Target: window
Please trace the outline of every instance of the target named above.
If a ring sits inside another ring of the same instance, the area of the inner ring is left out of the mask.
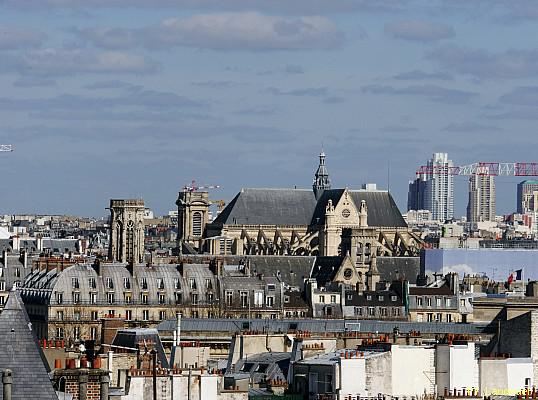
[[[264,304],[264,293],[260,291],[255,291],[254,294],[254,306],[257,307],[262,307]]]
[[[366,297],[367,301],[371,301],[372,300],[372,296],[371,295],[367,295]]]
[[[98,320],[98,311],[91,311],[91,319],[95,321],[96,320]]]
[[[159,320],[163,321],[164,320],[166,319],[166,311],[161,310],[160,312],[159,310]]]
[[[269,307],[273,307],[274,305],[274,297],[272,296],[267,296],[266,299],[266,306]]]
[[[0,277],[3,277],[4,275],[4,268],[2,267],[0,267]]]
[[[206,303],[211,304],[212,304],[213,300],[213,293],[206,293]]]
[[[445,298],[445,306],[446,308],[450,308],[451,306],[451,299],[449,298]]]
[[[290,301],[290,297],[287,295],[285,295],[284,298],[284,303],[289,303]]]
[[[79,339],[80,337],[80,328],[79,326],[75,326],[73,329],[73,336],[75,339]]]
[[[198,305],[198,294],[194,293],[192,293],[191,296],[191,304],[194,305]]]
[[[351,294],[347,294],[347,300],[351,301],[353,299],[353,295]]]
[[[61,292],[57,292],[56,295],[56,300],[58,304],[62,304],[63,302],[63,293]]]
[[[0,296],[0,305],[4,305],[5,303],[5,298],[4,296]]]
[[[207,278],[205,280],[205,285],[206,289],[211,290],[212,288],[212,284],[211,279]]]
[[[20,270],[21,269],[17,268],[15,270],[15,277],[20,278],[21,276]]]
[[[75,311],[73,315],[73,319],[76,321],[79,321],[81,316],[80,311]]]
[[[433,313],[427,313],[427,322],[433,322]]]
[[[393,307],[392,310],[392,315],[395,316],[400,316],[400,309],[397,307]]]
[[[333,308],[330,306],[329,306],[325,308],[325,315],[328,316],[332,316],[333,312]]]
[[[5,281],[0,281],[0,291],[5,291],[5,286],[6,288],[5,284]]]
[[[267,290],[270,291],[275,291],[276,289],[276,285],[274,284],[268,284],[267,286]]]
[[[64,319],[64,312],[62,311],[57,311],[57,319],[61,321],[62,320]]]
[[[80,287],[79,285],[79,281],[77,277],[73,277],[71,278],[72,280],[72,287],[75,289],[79,289]]]
[[[132,320],[132,310],[126,310],[125,313],[125,319],[129,321]]]
[[[132,294],[130,293],[125,292],[124,295],[124,302],[127,304],[131,304],[132,302]]]
[[[336,303],[336,295],[332,295],[330,296],[331,302],[332,303]]]
[[[115,297],[113,292],[109,292],[108,294],[107,292],[107,300],[108,304],[113,304],[115,300]]]
[[[380,315],[384,317],[388,316],[387,308],[383,307],[380,310]]]
[[[115,310],[110,309],[109,311],[108,309],[108,316],[113,318],[114,316],[115,318]]]
[[[446,314],[446,321],[447,323],[451,323],[452,321],[452,314],[448,314],[450,313]]]
[[[166,302],[166,297],[164,293],[160,293],[159,296],[159,304],[165,304]]]
[[[436,322],[441,322],[442,320],[442,318],[443,314],[441,313],[437,313],[436,316]]]
[[[180,280],[179,278],[175,278],[174,281],[174,286],[176,290],[177,290],[181,289],[181,285]]]
[[[426,299],[426,303],[427,307],[431,307],[432,305],[432,301],[431,297],[427,297]]]
[[[391,301],[395,302],[396,300],[397,302],[397,296],[393,295],[392,297],[391,295]]]
[[[91,327],[90,330],[90,337],[92,340],[96,340],[97,336],[97,328],[95,327]]]
[[[141,287],[143,290],[147,290],[148,289],[147,280],[144,276],[141,281]]]
[[[64,328],[60,327],[59,327],[57,328],[56,329],[56,338],[59,339],[64,339]]]
[[[233,301],[233,291],[227,290],[225,293],[225,302],[226,306],[231,306]]]
[[[107,277],[106,280],[106,285],[108,289],[113,289],[114,285],[113,286],[113,281],[111,277]]]
[[[461,299],[460,302],[461,307],[465,307],[465,299]]]
[[[182,300],[182,293],[180,292],[176,292],[175,295],[175,300],[176,304],[181,304]]]
[[[384,296],[383,295],[379,295],[378,297],[378,301],[382,302],[383,300],[384,302]]]
[[[90,303],[92,304],[96,304],[97,302],[97,293],[95,292],[90,292]]]
[[[156,282],[157,286],[157,289],[163,290],[164,288],[164,280],[162,278],[158,278]]]
[[[148,304],[148,295],[147,293],[143,293],[142,295],[141,293],[141,300],[142,304]]]
[[[145,321],[149,321],[149,310],[143,310],[143,315],[142,319]]]
[[[129,289],[131,288],[130,279],[129,277],[124,277],[123,280],[123,286],[125,289]]]
[[[199,312],[197,311],[192,311],[192,318],[199,318]]]
[[[201,236],[202,234],[202,213],[200,212],[194,212],[192,218],[192,232],[193,236]]]
[[[95,289],[96,287],[96,281],[94,277],[90,277],[88,280],[89,287],[92,289]]]
[[[325,297],[324,295],[320,295],[319,298],[319,303],[325,303]]]
[[[244,291],[241,291],[240,294],[240,301],[241,307],[245,308],[246,307],[248,306],[248,292]]]
[[[362,308],[360,307],[354,307],[354,315],[357,316],[362,316]]]
[[[437,308],[441,308],[442,306],[442,298],[438,297],[436,299],[436,306]]]
[[[195,278],[189,278],[189,285],[190,289],[195,290],[197,289],[196,281]]]
[[[375,316],[375,307],[368,307],[368,315],[371,316]]]
[[[416,299],[416,303],[417,307],[422,307],[423,305],[423,301],[422,297],[417,297]]]
[[[80,293],[78,292],[73,292],[73,303],[75,304],[79,304],[80,302]]]
[[[424,314],[421,313],[417,314],[417,322],[423,322],[423,315]]]

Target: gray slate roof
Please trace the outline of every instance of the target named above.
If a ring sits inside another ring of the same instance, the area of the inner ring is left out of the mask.
[[[377,267],[382,281],[390,282],[397,279],[402,278],[407,280],[412,284],[416,284],[417,278],[420,272],[420,257],[385,257],[379,256],[377,259]]]
[[[314,332],[312,333],[355,331],[364,332],[392,333],[394,327],[398,327],[401,333],[405,333],[413,330],[425,333],[447,333],[470,334],[481,334],[486,332],[487,326],[483,324],[432,323],[424,322],[385,321],[371,320],[351,320],[347,321],[340,319],[287,319],[280,320],[258,319],[211,319],[182,318],[181,323],[182,337],[187,337],[190,332],[195,332],[198,336],[200,332],[215,333],[232,333],[248,329],[250,321],[250,330],[274,332],[286,332],[293,329]],[[163,321],[156,327],[161,334],[175,330],[177,321],[173,319]]]
[[[358,209],[359,208],[362,200],[365,200],[368,210],[368,225],[374,227],[408,227],[390,193],[386,191],[373,191],[359,190],[357,191],[350,191],[351,197]]]
[[[218,216],[213,223],[214,225],[233,224],[278,225],[308,225],[313,214],[314,209],[316,205],[316,200],[312,189],[243,189],[236,196]]]
[[[31,328],[30,322],[22,301],[18,292],[11,291],[4,310],[0,315],[0,370],[11,369],[13,376],[12,400],[57,400],[57,396],[47,373],[43,354],[37,344],[37,340]],[[0,391],[0,399],[3,399],[2,391]]]
[[[329,198],[336,205],[344,192],[344,189],[330,189],[324,191],[317,202],[311,189],[242,189],[218,216],[212,224],[216,226],[229,225],[300,225],[304,226],[324,224],[325,210]],[[350,196],[358,209],[362,200],[365,200],[368,208],[368,225],[374,227],[408,227],[390,193],[386,191],[349,190]]]

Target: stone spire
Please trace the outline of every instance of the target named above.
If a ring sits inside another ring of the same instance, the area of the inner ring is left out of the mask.
[[[313,182],[313,188],[316,199],[319,199],[324,190],[332,188],[331,187],[329,176],[325,164],[325,154],[322,150],[319,156],[319,165],[315,174],[315,178]]]

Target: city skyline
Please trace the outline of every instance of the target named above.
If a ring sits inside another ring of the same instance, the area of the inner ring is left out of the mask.
[[[229,200],[243,187],[310,187],[318,152],[324,147],[333,187],[359,188],[363,183],[374,182],[387,189],[390,164],[390,189],[401,211],[405,210],[408,181],[414,178],[415,169],[434,152],[447,152],[457,166],[478,161],[536,161],[534,128],[538,70],[534,67],[537,5],[526,1],[515,4],[500,2],[409,1],[380,3],[376,1],[283,1],[207,0],[153,1],[151,9],[138,0],[103,1],[51,0],[22,2],[7,0],[0,3],[0,79],[2,83],[0,143],[13,144],[15,152],[1,155],[0,164],[5,188],[1,212],[12,213],[28,212],[103,215],[109,198],[142,198],[157,214],[173,209],[178,190],[192,180],[223,187],[211,197]],[[515,211],[517,178],[497,179],[497,214]],[[455,178],[455,216],[466,215],[467,181]]]

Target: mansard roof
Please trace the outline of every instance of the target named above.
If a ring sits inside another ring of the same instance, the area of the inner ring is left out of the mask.
[[[31,328],[31,324],[18,291],[11,291],[5,307],[0,317],[0,369],[11,369],[13,378],[12,400],[25,400],[29,399],[42,400],[52,400],[57,398],[45,366],[44,357],[39,347],[35,336]]]
[[[242,189],[213,222],[213,225],[300,225],[305,226],[323,224],[325,220],[325,210],[329,198],[336,206],[346,189],[325,189],[317,202],[313,191],[308,189]],[[349,190],[350,195],[357,208],[360,207],[361,201],[365,199],[368,209],[368,225],[374,227],[408,227],[392,197],[388,191]]]
[[[223,224],[236,225],[308,225],[316,205],[316,200],[312,189],[242,189],[214,221],[214,225],[225,225]]]

